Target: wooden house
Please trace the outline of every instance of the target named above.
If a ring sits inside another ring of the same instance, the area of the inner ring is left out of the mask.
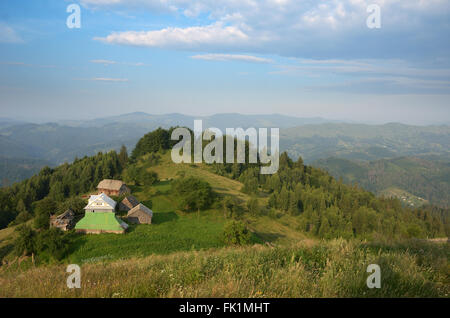
[[[98,191],[98,194],[103,193],[109,196],[119,196],[130,193],[131,191],[128,187],[124,182],[120,180],[104,179],[99,183],[97,187]]]
[[[127,214],[127,218],[128,222],[136,224],[150,224],[152,223],[153,211],[141,203],[136,206],[130,210],[129,210]]]
[[[74,216],[75,218],[75,213],[69,209],[63,213],[59,215],[55,215],[50,218],[50,225],[53,227],[59,228],[64,231],[66,231],[72,229],[75,225]]]
[[[139,200],[135,197],[131,195],[129,195],[122,200],[119,205],[119,211],[129,211],[140,203]]]
[[[112,199],[105,194],[106,193],[102,193],[98,195],[91,195],[89,199],[88,204],[84,209],[87,212],[114,212],[117,203]]]
[[[78,232],[90,234],[111,233],[122,234],[129,226],[115,215],[116,202],[105,194],[102,193],[98,195],[92,195],[89,200],[88,204],[85,208],[85,216],[76,224],[75,229]]]

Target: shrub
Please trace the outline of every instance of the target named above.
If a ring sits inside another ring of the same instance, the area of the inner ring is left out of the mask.
[[[230,196],[225,196],[222,201],[222,208],[224,213],[224,217],[228,218],[233,218],[237,219],[241,217],[243,213],[243,208],[240,203],[239,200],[234,197]]]
[[[69,240],[61,230],[57,228],[51,228],[42,232],[37,236],[36,243],[36,249],[38,253],[47,252],[52,257],[58,260],[60,260],[64,257],[68,250]]]
[[[239,221],[231,221],[226,224],[224,228],[224,240],[226,244],[239,245],[244,245],[250,243],[251,239],[251,233],[247,227],[243,222]]]
[[[256,198],[252,198],[247,202],[247,206],[249,213],[253,216],[257,216],[261,214],[261,209],[259,205],[258,199]]]
[[[14,251],[17,256],[26,255],[30,255],[36,252],[36,245],[35,243],[36,233],[30,226],[26,225],[21,225],[14,230],[18,232],[18,236],[14,242]]]
[[[145,167],[138,167],[135,165],[129,165],[127,169],[124,174],[124,177],[125,181],[129,182],[133,182],[137,185],[144,185],[148,186],[154,184],[157,180],[158,182],[158,176],[156,172],[152,171],[147,171]]]
[[[86,206],[87,202],[81,198],[79,197],[73,197],[66,200],[58,205],[57,214],[58,215],[63,213],[69,209],[73,211],[76,214],[80,215],[84,213],[84,207]]]
[[[185,177],[187,178],[178,179],[172,182],[172,193],[176,196],[179,203],[179,208],[186,211],[203,210],[210,208],[215,199],[215,195],[209,183],[200,179],[193,177]]]

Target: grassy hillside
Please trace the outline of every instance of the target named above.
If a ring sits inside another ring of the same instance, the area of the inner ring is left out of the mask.
[[[413,241],[396,244],[363,243],[339,239],[325,242],[306,240],[290,246],[280,247],[270,247],[258,245],[238,248],[226,248],[203,251],[178,252],[167,255],[153,255],[149,257],[115,261],[99,260],[92,264],[85,263],[81,267],[82,280],[80,289],[68,289],[66,285],[67,274],[65,265],[32,268],[19,272],[14,269],[0,269],[0,297],[449,297],[450,288],[448,260],[450,250],[448,244],[442,244]],[[367,289],[366,280],[369,275],[366,271],[368,264],[378,264],[381,269],[381,289]]]
[[[284,152],[280,157],[280,168],[277,174],[268,176],[259,174],[258,167],[247,165],[176,164],[171,161],[169,148],[158,147],[159,133],[143,136],[141,154],[127,159],[125,150],[119,154],[113,152],[83,158],[72,164],[44,170],[38,175],[24,182],[2,190],[0,199],[13,210],[18,197],[27,199],[34,218],[27,223],[35,228],[21,227],[20,235],[11,227],[0,231],[0,297],[34,296],[39,297],[204,297],[208,296],[225,297],[339,297],[448,296],[448,263],[449,246],[446,242],[432,243],[426,238],[443,238],[448,225],[444,216],[432,211],[416,211],[403,207],[398,200],[377,198],[367,191],[342,184],[323,171],[303,164],[301,160],[294,162]],[[59,232],[48,228],[48,211],[68,209],[65,205],[56,204],[56,198],[66,204],[75,204],[80,215],[85,204],[81,196],[94,190],[100,179],[113,177],[125,180],[136,197],[154,211],[153,225],[134,225],[123,235],[106,234],[92,235]],[[66,289],[66,264],[82,265],[83,289],[75,291]],[[384,288],[370,291],[366,285],[368,264],[381,265]],[[234,236],[240,228],[245,235],[244,247],[228,246],[223,233],[231,221],[240,225],[230,231]],[[184,199],[201,198],[206,194],[211,200],[208,205],[191,207]]]
[[[204,164],[174,164],[170,158],[170,153],[166,153],[161,159],[158,165],[148,168],[148,170],[157,172],[161,180],[177,178],[179,173],[183,172],[187,178],[189,176],[194,176],[206,181],[211,185],[214,191],[220,195],[232,196],[244,204],[250,199],[250,196],[240,191],[244,185],[240,182],[217,174],[213,172],[213,168]],[[285,214],[279,218],[275,219],[266,216],[262,216],[257,218],[253,218],[247,215],[247,221],[250,227],[260,239],[275,243],[292,242],[306,237],[298,231],[298,220],[294,217]],[[164,208],[165,211],[173,209],[176,198],[169,198],[168,193],[170,181],[164,181],[145,191],[145,187],[133,188],[135,195],[145,203],[145,198],[151,198],[155,212],[159,207]],[[261,206],[266,206],[268,198],[264,193],[260,193],[258,200]],[[215,210],[218,216],[223,214],[221,211]],[[146,157],[141,158],[144,162]]]
[[[407,204],[416,207],[427,203],[427,202],[444,207],[450,207],[450,163],[446,162],[433,161],[412,157],[403,157],[392,159],[380,160],[369,162],[353,161],[340,158],[329,158],[316,161],[314,165],[329,171],[335,178],[342,178],[345,183],[357,183],[366,189],[380,195],[397,197]]]
[[[221,236],[225,219],[222,214],[215,210],[202,211],[200,215],[196,213],[190,214],[177,211],[176,206],[168,192],[170,185],[170,181],[163,181],[151,187],[132,186],[133,194],[143,203],[148,205],[151,198],[153,214],[152,225],[131,225],[129,229],[125,235],[104,234],[96,235],[83,235],[77,237],[66,261],[74,263],[94,262],[98,259],[111,259],[142,257],[154,254],[166,254],[177,251],[186,251],[222,247],[224,243]]]
[[[114,260],[126,258],[143,257],[154,254],[166,254],[174,252],[217,248],[225,246],[223,239],[223,226],[228,219],[224,217],[223,213],[220,207],[213,208],[205,211],[189,213],[177,209],[176,199],[170,194],[171,181],[182,170],[186,176],[195,176],[210,183],[214,191],[220,195],[226,195],[234,197],[244,204],[251,198],[240,191],[243,185],[238,181],[214,174],[207,165],[182,165],[174,164],[170,158],[170,153],[166,152],[160,159],[158,164],[146,169],[156,171],[162,181],[150,186],[140,186],[130,185],[132,192],[142,203],[152,207],[154,214],[153,225],[132,225],[125,235],[106,234],[94,235],[76,235],[66,258],[61,261],[67,263],[77,263],[94,262],[98,260]],[[285,215],[276,219],[265,216],[254,218],[247,216],[245,221],[253,232],[252,241],[256,243],[269,242],[273,244],[283,244],[295,242],[306,237],[298,229],[298,220],[291,216]],[[0,247],[7,246],[7,242],[12,242],[13,232],[11,228],[0,230]],[[4,258],[10,262],[16,257],[11,254],[11,249],[7,247],[3,250],[11,255]],[[140,158],[140,166],[145,165],[147,156]],[[261,205],[266,204],[267,198],[259,198]]]

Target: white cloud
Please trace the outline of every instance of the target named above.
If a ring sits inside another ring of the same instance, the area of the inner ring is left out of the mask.
[[[81,0],[80,3],[86,7],[94,8],[109,7],[126,6],[138,8],[155,9],[165,9],[173,7],[173,3],[178,2],[182,2],[184,1],[150,0]]]
[[[442,38],[448,38],[450,31],[449,20],[450,4],[447,0],[332,0],[326,1],[292,0],[141,0],[82,0],[83,4],[90,7],[109,9],[129,9],[153,12],[162,10],[173,12],[176,16],[183,15],[197,24],[202,20],[204,25],[183,27],[165,27],[158,30],[144,30],[116,32],[97,39],[107,43],[210,52],[240,52],[316,58],[344,57],[349,58],[377,58],[384,56],[399,58],[407,56],[436,55],[448,55],[450,45],[443,43]],[[366,27],[367,5],[377,3],[381,6],[382,22],[382,30],[371,30]],[[427,50],[426,47],[433,47],[435,51]]]
[[[164,29],[153,31],[135,31],[115,32],[103,38],[99,37],[94,39],[107,43],[114,44],[138,46],[167,48],[180,49],[200,49],[206,45],[210,47],[228,45],[233,46],[240,43],[244,43],[248,40],[248,36],[238,28],[234,26],[225,26],[221,23],[217,23],[205,26],[197,26],[185,28],[177,28],[169,27]]]
[[[91,63],[98,64],[102,64],[106,66],[110,65],[121,64],[119,65],[136,66],[144,66],[148,65],[141,62],[134,63],[124,62],[118,62],[110,60],[100,59],[93,59],[95,60],[90,60]]]
[[[21,43],[25,42],[23,40],[12,27],[9,26],[4,24],[0,24],[0,43]]]
[[[237,61],[255,63],[273,63],[273,60],[266,58],[258,57],[249,55],[229,54],[205,54],[201,55],[197,55],[191,56],[191,58],[196,59],[211,61]]]
[[[90,62],[96,64],[110,65],[117,64],[117,62],[109,60],[99,59],[95,60],[91,60]]]

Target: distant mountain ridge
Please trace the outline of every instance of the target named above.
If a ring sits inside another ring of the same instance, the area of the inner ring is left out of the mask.
[[[277,127],[282,128],[293,127],[308,124],[315,124],[331,122],[338,122],[318,117],[310,118],[303,118],[283,115],[279,114],[259,115],[246,115],[235,113],[222,113],[209,116],[198,116],[186,115],[178,113],[165,114],[161,115],[154,115],[142,112],[134,112],[116,116],[112,116],[100,118],[96,118],[85,121],[61,121],[60,124],[76,127],[97,127],[112,124],[118,124],[129,123],[141,125],[148,125],[148,127],[155,127],[159,125],[163,128],[167,128],[173,126],[186,126],[192,128],[194,120],[201,119],[205,127],[216,127],[225,130],[225,128],[238,127],[246,128],[251,127],[259,128],[260,127]]]
[[[184,126],[193,128],[194,119],[203,119],[203,128],[216,127],[224,130],[229,127],[241,127],[245,128],[252,127],[290,127],[307,123],[324,123],[326,119],[316,118],[299,118],[280,115],[256,115],[220,114],[209,116],[190,116],[181,114],[153,115],[142,113],[130,113],[119,116],[114,116],[83,121],[74,121],[55,123],[36,124],[32,123],[21,123],[12,126],[0,127],[0,156],[8,158],[18,157],[23,158],[43,159],[58,164],[72,160],[77,156],[92,155],[99,151],[105,151],[118,148],[124,143],[130,150],[142,135],[159,127],[166,128],[174,126]]]

